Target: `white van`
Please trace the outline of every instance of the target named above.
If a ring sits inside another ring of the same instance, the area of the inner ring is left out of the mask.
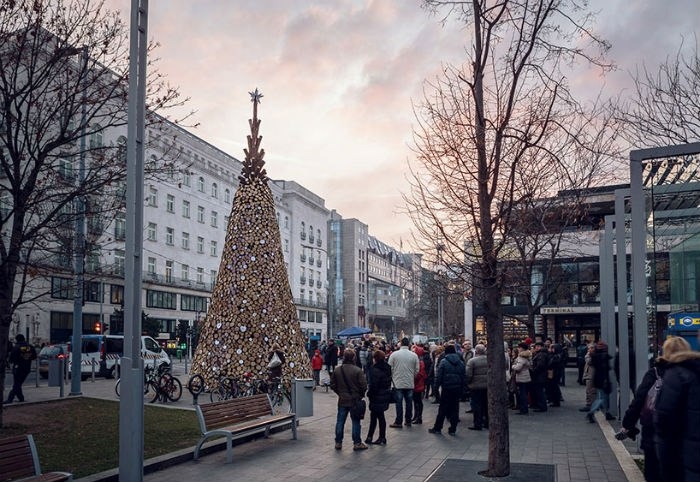
[[[123,355],[124,335],[83,335],[81,351],[81,379],[84,380],[91,376],[94,367],[95,375],[113,378],[118,371],[119,360]],[[144,365],[152,365],[159,367],[164,364],[169,366],[171,362],[169,356],[151,336],[141,336],[141,355],[144,360]],[[69,374],[73,358],[71,349],[68,368]]]
[[[149,336],[141,336],[141,354],[145,366],[161,367],[163,365],[170,366],[171,361],[167,353],[156,340]],[[115,373],[115,366],[117,371],[117,376],[119,376],[119,361],[123,353],[124,339],[123,335],[106,335],[106,353],[105,358],[107,362],[107,366],[111,373]]]

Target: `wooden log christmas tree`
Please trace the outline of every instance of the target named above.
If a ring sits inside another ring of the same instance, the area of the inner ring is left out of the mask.
[[[264,166],[264,150],[260,148],[262,137],[258,135],[260,122],[256,111],[262,95],[257,89],[250,93],[253,104],[253,119],[249,120],[251,133],[247,138],[247,147],[238,189],[234,198],[218,275],[212,294],[210,308],[200,329],[199,340],[192,366],[192,374],[200,374],[204,379],[205,387],[212,388],[217,386],[220,377],[227,376],[241,379],[244,373],[252,372],[259,378],[267,377],[268,355],[276,342],[285,353],[286,362],[283,367],[283,380],[289,386],[292,378],[310,378],[310,364],[292,296],[281,246],[280,233],[276,217],[273,198]]]

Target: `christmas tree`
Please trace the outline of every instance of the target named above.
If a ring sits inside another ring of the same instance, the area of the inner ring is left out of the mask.
[[[253,104],[253,119],[249,120],[251,133],[247,138],[247,147],[238,189],[234,198],[218,275],[212,294],[210,309],[200,329],[200,335],[192,366],[192,373],[201,375],[207,388],[211,389],[217,386],[220,378],[226,376],[241,379],[244,373],[253,372],[258,378],[267,378],[268,357],[275,343],[281,347],[286,359],[283,369],[283,381],[288,387],[292,378],[310,378],[310,364],[292,296],[283,255],[273,198],[264,166],[264,149],[260,148],[262,138],[259,134],[260,121],[257,117],[257,108],[263,95],[257,90],[250,93]]]

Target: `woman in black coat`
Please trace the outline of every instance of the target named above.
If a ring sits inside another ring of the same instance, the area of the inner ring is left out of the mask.
[[[372,364],[370,382],[368,392],[370,416],[370,424],[365,443],[386,445],[386,421],[384,413],[388,409],[391,398],[391,368],[385,360],[386,356],[384,352],[380,350],[376,350],[373,355],[374,364]],[[379,426],[379,436],[376,441],[372,441],[373,436],[377,423]]]
[[[634,439],[638,432],[636,424],[639,420],[641,427],[641,441],[640,446],[644,453],[644,477],[647,482],[662,482],[661,473],[654,443],[654,435],[653,418],[650,419],[649,414],[643,414],[648,392],[654,386],[658,378],[663,378],[668,366],[668,359],[675,353],[689,349],[687,342],[681,338],[670,338],[663,344],[662,356],[658,358],[654,367],[647,371],[636,391],[633,399],[625,413],[622,422],[622,429],[618,437],[622,440],[625,436]]]
[[[668,357],[668,367],[664,375],[662,387],[657,397],[654,418],[655,443],[662,479],[667,482],[700,482],[700,353],[688,350],[676,353]]]
[[[596,389],[596,398],[593,402],[586,416],[590,423],[595,423],[594,414],[598,409],[602,408],[608,419],[614,418],[608,412],[608,397],[611,391],[611,387],[609,375],[611,357],[608,353],[608,347],[605,342],[600,341],[595,345],[595,349],[591,359],[591,364],[594,368],[593,377],[593,384]]]

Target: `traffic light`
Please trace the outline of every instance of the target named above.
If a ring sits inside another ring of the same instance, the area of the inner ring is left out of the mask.
[[[97,333],[101,333],[102,329],[102,326],[100,322],[95,322],[94,327],[94,331]]]

